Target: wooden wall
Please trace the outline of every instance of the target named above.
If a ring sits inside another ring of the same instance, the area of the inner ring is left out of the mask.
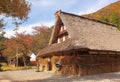
[[[51,71],[54,73],[62,74],[75,75],[81,76],[82,75],[86,75],[95,74],[104,73],[115,72],[120,71],[120,55],[114,54],[83,54],[71,55],[70,53],[66,53],[66,54],[59,56],[55,56],[51,57],[51,63],[52,67]],[[43,68],[44,66],[44,71],[46,71],[48,70],[48,65],[47,67],[48,63],[47,65],[48,60],[47,59],[49,58],[41,58],[43,59],[39,59],[40,63],[40,70],[42,70],[43,72]],[[57,69],[56,65],[55,65],[58,60],[60,62],[62,66],[60,70],[57,70]]]

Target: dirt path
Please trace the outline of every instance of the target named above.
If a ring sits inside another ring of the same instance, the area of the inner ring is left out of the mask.
[[[24,70],[14,71],[10,71],[0,72],[0,82],[3,80],[5,80],[5,79],[10,81],[11,82],[17,82],[15,81],[22,82],[20,81],[24,82],[23,81],[27,82],[32,81],[34,82],[34,80],[40,80],[42,78],[43,79],[51,77],[53,74],[49,73],[40,72],[36,72],[36,69],[32,69],[28,70]]]
[[[0,72],[0,82],[120,82],[120,72],[114,73],[101,74],[97,75],[84,76],[80,77],[66,76],[60,75],[56,75],[51,73],[39,72],[34,72],[37,70],[33,69],[29,69],[31,70],[26,70],[14,71],[10,71]]]

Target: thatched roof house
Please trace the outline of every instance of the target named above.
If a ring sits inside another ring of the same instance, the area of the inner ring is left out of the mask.
[[[95,51],[91,54],[97,54],[98,57],[99,57],[98,55],[103,54],[112,55],[110,54],[119,55],[120,53],[120,44],[119,46],[120,38],[120,31],[114,25],[103,22],[97,20],[91,19],[76,15],[60,11],[59,11],[55,13],[56,19],[55,26],[54,26],[52,34],[48,47],[44,48],[45,49],[40,50],[37,56],[37,59],[40,60],[45,60],[40,58],[43,57],[45,58],[50,57],[51,61],[53,56],[63,56],[63,54],[65,55],[67,51],[68,56],[73,52],[72,54],[79,54],[80,58],[83,54],[79,53],[86,50],[88,57],[86,58],[90,59],[90,57],[89,57],[92,51]],[[105,61],[101,63],[105,63],[107,61]],[[69,58],[66,59],[69,60]],[[94,60],[93,57],[92,59]],[[97,59],[100,60],[102,59]],[[85,61],[87,60],[82,60]],[[87,66],[90,67],[92,66]],[[79,52],[77,52],[78,50]],[[58,60],[60,60],[59,58]],[[81,65],[80,63],[79,65]],[[73,66],[72,64],[71,66]],[[103,69],[102,67],[101,69]],[[75,63],[74,64],[75,66]]]
[[[120,44],[119,46],[120,38],[120,32],[114,25],[99,21],[98,20],[90,19],[80,16],[64,12],[57,12],[56,15],[57,19],[55,24],[53,32],[51,37],[50,44],[49,46],[39,51],[38,56],[43,55],[54,52],[63,51],[65,51],[75,49],[80,49],[80,48],[84,49],[101,50],[118,51],[120,51]],[[60,44],[56,43],[56,38],[60,29],[59,27],[60,23],[59,21],[62,21],[66,27],[66,29],[70,37],[70,38],[65,41],[61,43]]]

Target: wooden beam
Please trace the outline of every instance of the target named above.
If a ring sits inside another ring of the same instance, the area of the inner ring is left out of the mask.
[[[88,54],[92,54],[90,55],[95,54],[99,54],[99,52],[94,50],[92,50],[88,52],[90,53]]]
[[[108,53],[109,55],[116,54],[116,52],[110,51]]]
[[[101,55],[104,54],[102,55],[107,54],[109,54],[105,51],[100,51],[99,54]]]
[[[120,55],[120,52],[117,52],[117,55]]]

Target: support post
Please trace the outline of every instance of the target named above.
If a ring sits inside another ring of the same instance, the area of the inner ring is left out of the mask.
[[[36,72],[40,72],[39,68],[40,64],[39,66],[39,59],[37,62],[37,68]]]

